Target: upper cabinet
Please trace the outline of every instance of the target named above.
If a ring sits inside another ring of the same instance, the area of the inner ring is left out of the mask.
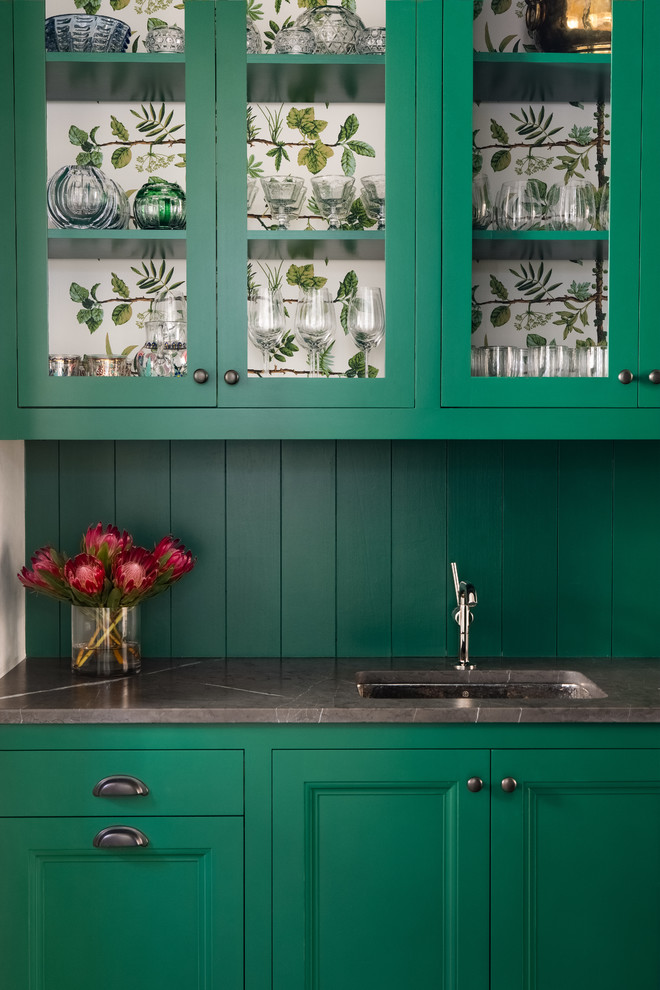
[[[649,320],[639,321],[641,170],[643,0],[616,0],[589,4],[581,0],[528,0],[518,5],[445,0],[444,108],[445,136],[443,228],[442,403],[448,406],[630,407],[660,403],[660,389],[653,388],[660,360],[660,347]],[[649,166],[654,154],[645,147]]]

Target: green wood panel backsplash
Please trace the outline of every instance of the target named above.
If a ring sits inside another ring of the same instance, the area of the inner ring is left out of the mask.
[[[26,558],[47,541],[75,554],[85,526],[100,519],[131,531],[147,546],[171,530],[199,557],[196,569],[167,594],[143,605],[143,645],[146,656],[454,656],[457,644],[449,561],[457,559],[462,577],[475,583],[479,599],[470,635],[474,656],[660,656],[656,611],[648,600],[660,581],[660,537],[656,519],[660,447],[657,442],[331,441],[168,441],[76,442],[33,441],[26,443]],[[31,594],[28,598],[27,652],[37,656],[67,655],[69,650],[69,609]]]

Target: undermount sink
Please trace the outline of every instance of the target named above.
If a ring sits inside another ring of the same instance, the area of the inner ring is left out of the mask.
[[[361,671],[356,674],[357,690],[362,697],[377,699],[554,699],[584,699],[603,698],[607,696],[596,684],[580,672],[563,670],[500,670],[458,669],[454,670],[399,671]]]

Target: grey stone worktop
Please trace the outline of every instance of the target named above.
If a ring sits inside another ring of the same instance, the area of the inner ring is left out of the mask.
[[[221,659],[147,660],[140,674],[113,680],[92,679],[71,675],[68,660],[34,658],[21,663],[0,679],[0,723],[50,724],[93,723],[358,723],[537,723],[557,722],[644,723],[660,722],[660,660],[614,659],[477,661],[477,669],[558,669],[578,671],[593,680],[607,696],[585,700],[497,700],[455,699],[377,700],[360,698],[355,687],[356,671],[400,669],[451,669],[451,661],[413,660],[315,659]]]

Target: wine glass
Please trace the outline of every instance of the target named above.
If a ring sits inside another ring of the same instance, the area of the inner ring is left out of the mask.
[[[287,230],[289,221],[298,217],[303,206],[305,195],[305,183],[303,178],[290,175],[263,177],[260,180],[265,198],[269,208],[272,219],[276,222],[280,230]]]
[[[319,354],[327,347],[334,337],[335,325],[335,313],[332,295],[328,287],[301,289],[295,315],[294,326],[295,331],[308,353],[308,357],[310,366],[309,377],[319,377]]]
[[[365,286],[358,288],[351,296],[348,307],[347,320],[348,331],[356,344],[363,351],[365,367],[364,377],[369,378],[369,354],[372,348],[378,346],[384,337],[385,327],[385,319],[383,301],[380,287]]]
[[[252,343],[261,351],[263,359],[263,374],[269,375],[270,353],[282,340],[285,328],[284,303],[280,290],[258,287],[248,296],[248,336]]]
[[[377,220],[377,229],[381,230],[385,228],[385,175],[371,175],[365,177],[360,180],[362,188],[362,200],[369,218]]]
[[[355,181],[352,177],[344,175],[313,176],[311,182],[316,202],[323,217],[327,219],[329,229],[339,229],[341,221],[346,219],[352,204]]]

